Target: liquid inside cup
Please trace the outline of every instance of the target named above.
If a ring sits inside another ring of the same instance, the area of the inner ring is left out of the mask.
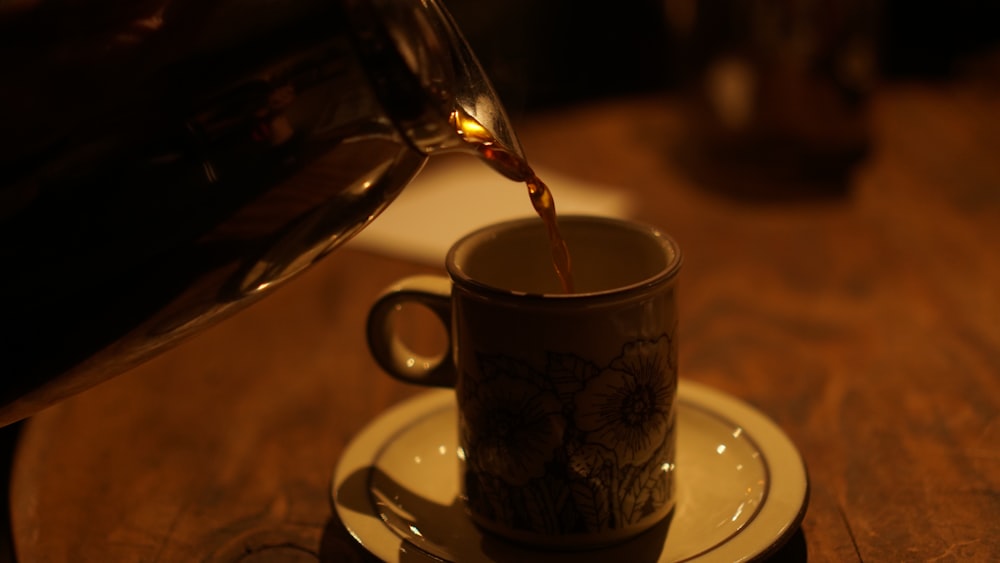
[[[675,243],[651,227],[614,219],[568,216],[559,218],[559,226],[569,249],[577,294],[601,293],[650,284],[672,276],[680,264],[680,256]],[[550,244],[544,224],[535,218],[487,228],[471,234],[457,243],[448,256],[447,267],[457,281],[491,288],[499,291],[530,294],[558,294],[563,293],[553,266]]]

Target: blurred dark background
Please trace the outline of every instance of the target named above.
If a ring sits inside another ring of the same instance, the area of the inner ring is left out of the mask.
[[[668,3],[683,10],[726,13],[729,6],[751,4],[756,0],[618,0],[614,2],[589,3],[567,0],[483,2],[478,0],[447,0],[446,2],[487,71],[511,114],[612,95],[678,88],[681,73],[675,47],[677,39],[664,14]],[[878,73],[883,80],[923,79],[943,80],[962,70],[964,62],[1000,46],[1000,26],[996,26],[995,5],[988,0],[956,0],[949,2],[918,0],[873,0],[862,2],[875,16]],[[848,0],[799,0],[796,4],[809,8],[851,4]]]

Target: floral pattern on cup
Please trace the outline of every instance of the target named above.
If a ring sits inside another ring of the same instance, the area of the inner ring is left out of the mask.
[[[653,340],[637,340],[624,345],[619,356],[603,367],[577,355],[549,352],[544,371],[536,370],[521,360],[507,356],[478,355],[479,375],[462,374],[457,395],[463,404],[460,434],[464,458],[464,489],[470,510],[480,517],[504,528],[556,535],[578,534],[631,527],[654,515],[661,516],[672,501],[674,449],[674,402],[677,384],[675,350],[667,334]]]

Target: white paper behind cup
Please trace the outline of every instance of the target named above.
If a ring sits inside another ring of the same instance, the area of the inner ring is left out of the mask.
[[[426,166],[389,207],[356,237],[347,243],[347,247],[375,252],[390,256],[435,265],[443,265],[447,250],[453,242],[470,231],[498,221],[535,215],[525,185],[505,178],[474,157],[463,155],[449,155],[430,158]],[[585,214],[618,217],[629,217],[633,202],[626,194],[611,187],[598,185],[535,166],[535,172],[551,189],[558,214]]]

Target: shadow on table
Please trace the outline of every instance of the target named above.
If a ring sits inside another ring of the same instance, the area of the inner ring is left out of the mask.
[[[768,204],[844,200],[850,196],[855,173],[868,157],[870,149],[866,146],[847,152],[832,154],[803,155],[782,147],[757,147],[755,151],[739,151],[723,148],[707,149],[686,143],[667,148],[674,161],[686,175],[702,188],[738,202],[753,204]]]
[[[10,498],[11,472],[14,454],[22,426],[20,422],[0,428],[0,473],[3,485],[0,497],[2,504],[6,509],[2,511],[2,517],[0,517],[0,563],[12,563],[17,560],[14,548],[10,515]]]
[[[790,537],[786,543],[770,554],[761,560],[767,563],[806,563],[808,560],[807,545],[804,532],[800,528]]]

